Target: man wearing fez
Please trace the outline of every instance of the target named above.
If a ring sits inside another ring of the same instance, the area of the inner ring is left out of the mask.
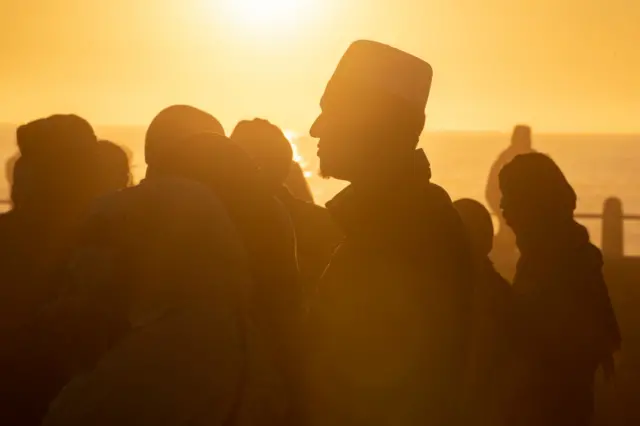
[[[432,79],[431,66],[418,58],[391,47],[370,41],[358,41],[347,50],[329,83],[321,101],[322,112],[311,128],[311,136],[319,138],[318,153],[322,175],[350,182],[348,187],[326,205],[346,235],[345,242],[339,247],[323,277],[311,306],[308,379],[309,417],[314,425],[451,425],[459,409],[465,365],[469,323],[469,305],[472,293],[470,247],[462,224],[446,191],[430,182],[431,172],[425,152],[416,149],[425,123],[425,109]]]

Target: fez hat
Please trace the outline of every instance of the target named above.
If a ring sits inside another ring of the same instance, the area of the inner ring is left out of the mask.
[[[417,57],[390,46],[373,41],[361,40],[353,43],[344,54],[327,86],[323,98],[323,102],[331,102],[335,97],[356,96],[364,92],[370,95],[388,95],[417,110],[424,112],[429,97],[433,74],[432,68],[428,63]]]
[[[147,165],[163,167],[167,162],[171,162],[173,158],[185,139],[193,135],[208,132],[224,135],[224,129],[218,120],[210,114],[194,107],[185,105],[175,105],[162,110],[152,121],[147,131],[145,141],[145,158]]]

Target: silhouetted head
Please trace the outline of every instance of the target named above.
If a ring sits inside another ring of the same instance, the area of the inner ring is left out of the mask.
[[[532,148],[532,130],[530,126],[524,125],[517,125],[514,129],[512,134],[511,143],[512,146],[522,152],[530,151]]]
[[[493,247],[494,229],[491,215],[485,206],[475,200],[469,199],[461,199],[453,203],[468,233],[473,251],[474,255],[479,258],[486,258],[491,252]]]
[[[576,207],[577,198],[574,190],[560,169],[550,157],[539,153],[530,153],[516,156],[512,161],[503,167],[499,177],[502,194],[501,207],[506,221],[516,234],[528,231],[532,232],[546,225],[571,220]]]
[[[98,173],[102,173],[98,178],[103,186],[105,192],[110,192],[119,190],[130,186],[132,179],[130,171],[130,154],[122,147],[108,140],[100,140],[98,143],[98,152],[99,160],[102,166]]]
[[[364,174],[368,174],[384,165],[404,161],[411,161],[425,123],[425,111],[432,80],[432,70],[430,65],[418,58],[389,46],[370,41],[358,41],[351,45],[340,62],[324,93],[320,104],[322,111],[311,128],[311,137],[319,138],[318,151],[321,171],[324,176],[350,181]]]
[[[290,143],[280,128],[263,119],[255,119],[251,121],[243,121],[238,124],[231,135],[231,139],[245,150],[261,170],[261,174],[266,181],[266,185],[274,188],[282,186],[287,178],[290,172],[293,159],[293,150]]]
[[[97,139],[91,125],[85,120],[75,115],[56,115],[31,122],[18,128],[17,133],[17,141],[21,156],[21,179],[28,179],[30,182],[21,182],[20,186],[30,190],[22,192],[21,199],[39,199],[43,204],[52,204],[61,207],[83,202],[96,195],[95,177],[97,164]]]
[[[31,159],[42,161],[61,159],[71,162],[75,158],[68,158],[67,155],[77,152],[82,154],[93,150],[97,141],[93,128],[86,120],[76,115],[54,115],[47,118],[39,119],[21,126],[17,130],[17,141],[21,156]]]
[[[194,107],[183,105],[174,105],[163,110],[153,119],[146,133],[145,146],[145,159],[148,166],[148,173],[156,173],[163,174],[171,165],[173,159],[182,148],[182,142],[189,136],[205,132],[209,132],[224,135],[224,129],[218,120],[208,113]]]

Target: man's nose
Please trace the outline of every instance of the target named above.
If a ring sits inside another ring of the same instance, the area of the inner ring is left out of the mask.
[[[320,138],[321,136],[323,125],[324,119],[322,114],[320,114],[316,119],[312,125],[310,129],[310,136],[313,138]]]

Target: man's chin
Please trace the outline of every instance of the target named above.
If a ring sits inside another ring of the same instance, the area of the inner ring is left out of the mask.
[[[320,165],[319,172],[320,177],[326,180],[330,179],[334,179],[348,181],[347,173],[340,173],[340,171],[333,167],[329,167],[321,161]]]

